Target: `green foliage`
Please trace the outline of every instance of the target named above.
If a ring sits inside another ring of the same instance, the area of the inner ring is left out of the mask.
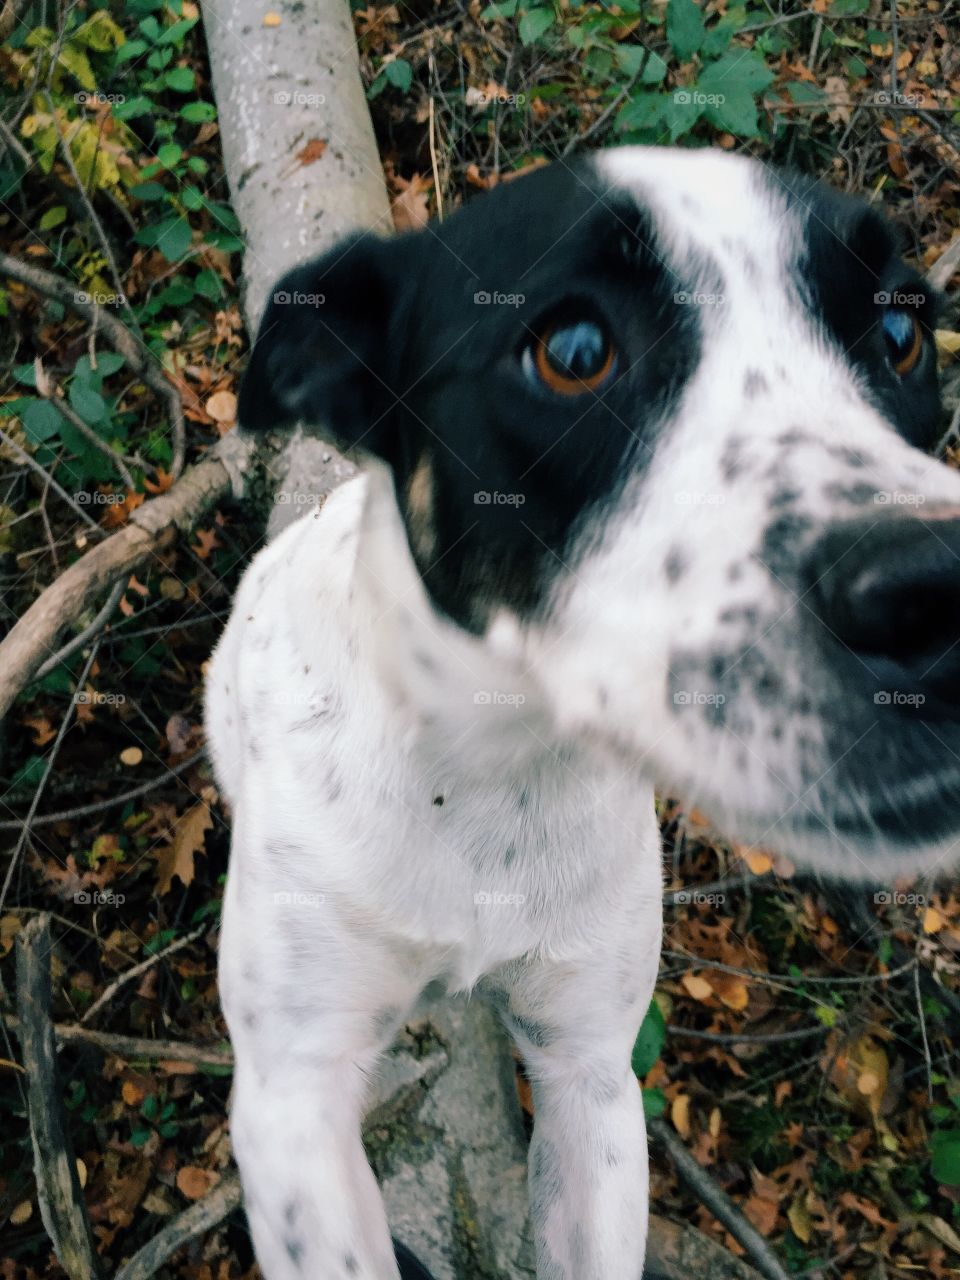
[[[666,1038],[666,1025],[662,1012],[654,999],[650,1005],[640,1029],[632,1053],[631,1064],[634,1074],[640,1077],[647,1075],[659,1058]]]

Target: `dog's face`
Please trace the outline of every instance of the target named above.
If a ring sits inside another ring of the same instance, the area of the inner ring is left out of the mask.
[[[799,853],[849,875],[942,859],[960,828],[960,477],[923,453],[936,442],[938,412],[931,290],[899,260],[889,226],[869,207],[748,160],[719,153],[628,148],[571,167],[555,165],[477,199],[442,225],[388,242],[363,236],[283,279],[265,316],[241,396],[241,425],[264,430],[300,419],[389,462],[414,559],[436,609],[478,637],[511,630],[558,726],[616,744],[661,779],[688,789],[736,837]]]

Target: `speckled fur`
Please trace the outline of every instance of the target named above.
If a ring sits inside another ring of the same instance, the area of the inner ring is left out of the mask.
[[[503,610],[476,636],[435,609],[418,574],[388,468],[376,460],[266,548],[246,573],[208,678],[207,722],[216,775],[233,812],[233,848],[225,902],[220,975],[222,999],[237,1059],[232,1127],[259,1262],[268,1280],[389,1280],[397,1274],[380,1197],[359,1141],[365,1083],[396,1027],[431,981],[491,998],[518,1043],[533,1079],[537,1115],[529,1171],[540,1280],[637,1280],[642,1275],[647,1215],[647,1157],[640,1093],[630,1071],[630,1049],[654,988],[661,934],[661,878],[652,781],[681,782],[736,836],[763,840],[825,864],[839,849],[797,828],[797,806],[831,807],[825,722],[837,692],[807,644],[796,566],[804,549],[824,525],[869,507],[873,490],[923,488],[929,503],[960,504],[960,479],[906,444],[866,396],[859,376],[811,323],[790,280],[799,225],[760,168],[732,156],[624,150],[596,162],[607,179],[648,207],[672,264],[702,264],[683,286],[723,290],[724,305],[701,313],[702,354],[650,460],[579,532],[543,610],[530,619]],[[850,875],[866,870],[870,823],[840,851]],[[689,691],[724,695],[711,701],[675,699]],[[929,862],[943,854],[939,846],[916,851]]]

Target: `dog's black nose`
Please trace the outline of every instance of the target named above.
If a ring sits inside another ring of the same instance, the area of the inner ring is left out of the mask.
[[[872,519],[860,519],[833,527],[816,544],[808,560],[809,603],[835,641],[892,693],[924,693],[941,702],[960,703],[960,513],[952,509],[896,515],[885,512]]]

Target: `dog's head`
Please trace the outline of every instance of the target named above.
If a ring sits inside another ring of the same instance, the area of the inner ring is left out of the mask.
[[[718,153],[629,148],[542,170],[476,200],[442,225],[388,241],[362,235],[280,281],[264,319],[241,395],[240,422],[248,429],[271,429],[300,419],[388,462],[414,561],[436,610],[481,639],[507,617],[559,727],[616,743],[660,779],[689,789],[733,836],[799,853],[849,875],[945,858],[960,824],[960,477],[926,455],[938,432],[932,290],[900,261],[889,225],[873,208],[743,158]]]

